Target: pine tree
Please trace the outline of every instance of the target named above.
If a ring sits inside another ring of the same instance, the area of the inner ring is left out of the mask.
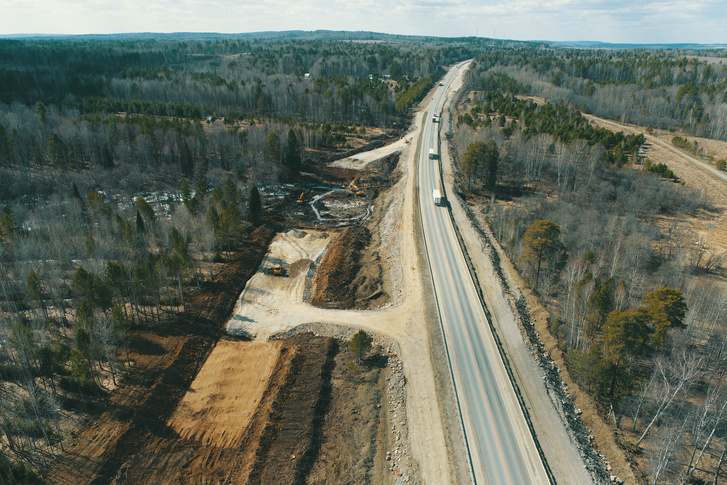
[[[632,368],[631,363],[634,359],[645,355],[649,349],[649,331],[644,312],[639,309],[624,311],[615,310],[611,312],[603,326],[603,354],[609,379],[605,383],[607,387],[601,389],[601,393],[613,401],[618,401],[620,397],[631,392],[631,376]]]
[[[353,337],[349,344],[350,349],[356,359],[361,362],[366,354],[370,351],[372,344],[372,338],[363,330],[359,330]]]
[[[663,287],[647,294],[643,299],[642,309],[648,317],[653,329],[651,338],[655,345],[662,346],[667,342],[667,333],[670,328],[684,328],[685,325],[683,321],[687,310],[687,305],[683,296],[681,290],[668,287]]]
[[[137,232],[142,235],[145,231],[145,225],[140,213],[137,209],[136,212],[136,226]]]
[[[46,155],[49,163],[56,167],[66,167],[67,163],[67,147],[61,138],[53,132],[51,132],[48,141],[46,149]]]
[[[556,253],[564,251],[562,243],[560,241],[560,229],[558,225],[549,220],[536,220],[526,232],[523,237],[523,242],[525,249],[523,257],[531,263],[536,265],[535,288],[538,287],[540,273],[543,260],[548,259]]]
[[[288,141],[285,153],[285,158],[284,160],[288,178],[294,178],[298,176],[300,172],[302,162],[301,157],[301,152],[298,140],[294,130],[291,128],[288,134]]]
[[[280,138],[277,132],[271,132],[268,136],[265,143],[264,150],[264,159],[267,163],[271,165],[275,165],[279,164],[281,160],[280,145]]]
[[[262,203],[260,194],[258,189],[256,185],[252,185],[250,192],[250,195],[248,204],[249,214],[249,218],[253,225],[260,225],[262,218]]]
[[[228,254],[231,249],[231,241],[236,238],[242,222],[242,217],[235,203],[234,202],[230,202],[220,215],[219,220],[219,229],[221,233],[225,238],[227,242]]]
[[[3,208],[2,214],[0,217],[0,236],[8,242],[13,241],[19,236],[19,230],[12,211],[9,205],[5,204]]]
[[[45,291],[39,277],[37,275],[34,270],[31,270],[27,280],[27,287],[26,292],[30,298],[38,304],[42,311],[45,320],[48,320],[47,308],[45,302]]]
[[[142,197],[137,197],[133,204],[136,206],[138,212],[142,215],[145,223],[149,224],[153,224],[155,220],[155,214],[154,210],[148,202]]]

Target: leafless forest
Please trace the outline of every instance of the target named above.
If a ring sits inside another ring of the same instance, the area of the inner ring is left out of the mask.
[[[478,205],[504,249],[552,311],[551,327],[567,356],[570,373],[595,397],[645,483],[720,483],[727,448],[725,367],[727,294],[722,256],[689,231],[689,221],[716,211],[695,187],[680,184],[679,175],[644,153],[645,137],[593,127],[580,111],[660,130],[671,130],[723,140],[727,138],[727,77],[722,52],[684,52],[672,50],[577,50],[477,39],[434,39],[360,33],[294,32],[265,35],[166,35],[0,40],[0,349],[0,476],[5,483],[34,483],[37,470],[52,460],[83,418],[104,409],[109,392],[133,366],[126,348],[129,331],[174,321],[188,295],[205,288],[268,213],[259,188],[312,181],[306,167],[351,148],[352,137],[392,139],[410,122],[409,111],[443,75],[446,65],[475,58],[460,108],[455,136],[463,194]],[[724,169],[724,162],[676,137],[674,143]]]
[[[0,273],[0,402],[1,447],[0,474],[4,483],[35,482],[35,471],[54,458],[82,418],[104,409],[108,394],[133,365],[126,347],[129,331],[173,321],[185,307],[185,297],[206,288],[250,234],[267,217],[260,187],[274,187],[281,183],[316,183],[303,171],[329,152],[346,152],[352,136],[370,140],[395,137],[408,121],[408,109],[423,97],[448,64],[474,56],[483,47],[475,42],[383,37],[367,43],[368,34],[352,35],[289,33],[262,38],[251,36],[129,36],[0,41]]]
[[[650,158],[645,136],[600,129],[581,115],[581,111],[641,124],[649,130],[666,129],[723,138],[727,71],[719,62],[720,52],[709,62],[680,52],[504,50],[477,58],[459,107],[455,141],[461,175],[459,188],[473,207],[477,207],[506,252],[551,312],[550,327],[566,357],[567,368],[578,384],[596,398],[601,416],[612,424],[619,443],[645,483],[721,483],[727,439],[724,422],[727,388],[725,380],[727,290],[723,254],[692,229],[694,219],[710,218],[717,210],[698,187],[685,186],[668,166]],[[673,143],[691,153],[698,154],[685,138],[674,137]],[[719,165],[719,161],[700,152],[703,160]]]

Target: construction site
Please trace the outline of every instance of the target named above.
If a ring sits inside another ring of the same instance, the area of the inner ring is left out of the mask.
[[[404,139],[387,144],[377,142],[378,150],[322,165],[307,183],[261,188],[268,222],[251,233],[234,258],[206,289],[189,297],[187,309],[176,322],[131,332],[129,350],[133,368],[122,384],[110,396],[108,408],[95,416],[64,444],[65,457],[41,472],[45,483],[269,483],[418,483],[418,465],[409,453],[404,374],[398,342],[390,333],[370,328],[371,315],[350,310],[381,309],[402,301],[401,287],[395,291],[401,271],[391,271],[399,225],[392,207],[401,208],[403,186],[399,155],[411,141]],[[354,357],[348,344],[356,328],[368,328],[374,343],[361,360]],[[396,326],[397,315],[387,315],[385,320]]]

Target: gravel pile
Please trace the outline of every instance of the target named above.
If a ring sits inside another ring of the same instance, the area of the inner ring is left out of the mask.
[[[391,431],[393,435],[392,448],[386,455],[390,465],[389,469],[394,475],[394,484],[419,484],[420,480],[416,465],[410,453],[409,445],[406,406],[406,394],[405,389],[406,379],[403,372],[403,365],[397,357],[390,357],[387,365],[389,369],[390,375],[387,379],[387,392],[391,424]]]

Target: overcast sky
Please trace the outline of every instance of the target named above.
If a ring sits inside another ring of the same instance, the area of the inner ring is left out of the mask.
[[[144,32],[216,32],[229,33],[321,29],[443,36],[475,36],[507,39],[569,41],[586,40],[625,43],[727,43],[727,0],[425,0],[208,0],[0,0],[0,34],[32,33],[65,34]]]

